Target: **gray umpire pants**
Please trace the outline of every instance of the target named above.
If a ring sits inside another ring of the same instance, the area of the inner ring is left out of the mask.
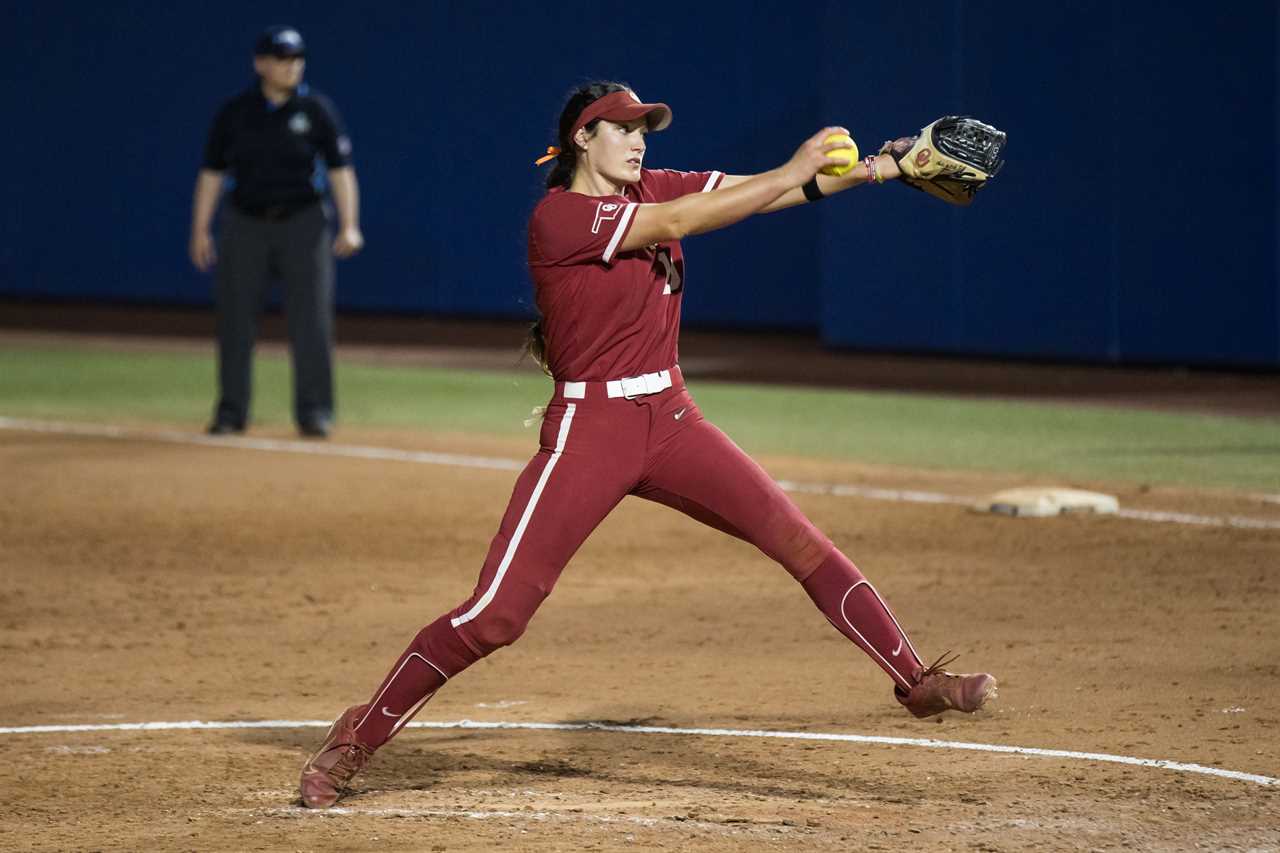
[[[244,427],[248,422],[252,389],[252,357],[258,322],[272,279],[281,279],[293,369],[293,415],[298,424],[317,418],[332,418],[334,408],[332,370],[334,278],[334,261],[331,250],[332,232],[326,204],[319,202],[280,221],[247,216],[228,203],[223,212],[215,279],[219,360],[219,398],[214,419]]]

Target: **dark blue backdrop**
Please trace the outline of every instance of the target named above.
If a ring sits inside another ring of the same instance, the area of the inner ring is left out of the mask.
[[[352,309],[519,316],[529,311],[523,227],[544,175],[531,162],[553,138],[553,120],[570,85],[597,76],[622,79],[675,109],[673,129],[650,139],[650,165],[748,172],[777,165],[807,133],[826,123],[846,123],[865,149],[947,112],[971,112],[1006,128],[1011,138],[1007,169],[970,210],[954,210],[899,186],[863,188],[818,205],[767,216],[691,241],[686,322],[720,326],[818,328],[828,343],[867,348],[1222,365],[1280,365],[1280,180],[1274,160],[1280,144],[1280,7],[1272,0],[1233,3],[1216,12],[1188,2],[1074,0],[1071,4],[1029,4],[998,0],[935,0],[901,14],[866,14],[842,2],[591,3],[585,4],[377,3],[361,10],[329,0],[266,3],[226,0],[214,12],[196,4],[51,2],[10,7],[1,36],[0,151],[9,179],[0,225],[0,295],[208,304],[210,283],[185,262],[191,188],[212,109],[250,80],[249,44],[262,25],[287,22],[301,28],[309,47],[308,81],[338,102],[354,138],[367,250],[339,268],[339,305]]]

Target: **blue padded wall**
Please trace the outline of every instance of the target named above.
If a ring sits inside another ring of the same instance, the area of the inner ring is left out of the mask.
[[[191,269],[185,258],[191,188],[215,105],[251,82],[249,44],[262,25],[287,21],[302,30],[310,50],[308,81],[334,98],[350,127],[363,197],[364,254],[338,267],[341,309],[525,317],[532,301],[524,260],[524,224],[546,174],[531,163],[553,139],[554,118],[569,87],[588,78],[617,78],[674,107],[675,124],[650,140],[649,165],[748,173],[778,165],[811,132],[827,122],[848,125],[865,151],[947,112],[969,112],[1000,124],[1011,136],[1007,169],[970,210],[954,210],[900,186],[862,188],[822,203],[754,219],[689,241],[686,323],[721,327],[818,329],[829,344],[863,348],[1090,360],[1280,366],[1280,251],[1277,247],[1280,7],[1270,0],[1246,0],[1217,13],[1186,2],[1080,0],[1070,4],[1018,4],[1003,0],[935,0],[911,15],[876,15],[874,28],[832,0],[804,8],[781,2],[531,4],[377,3],[354,15],[338,2],[223,2],[215,15],[195,5],[142,1],[122,7],[57,1],[14,6],[0,32],[0,114],[9,117],[0,147],[11,181],[0,215],[0,296],[209,305],[210,280]]]

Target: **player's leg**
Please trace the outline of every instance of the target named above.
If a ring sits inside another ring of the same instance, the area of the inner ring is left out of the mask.
[[[681,441],[648,476],[638,495],[669,505],[708,525],[750,542],[790,571],[831,623],[862,649],[894,679],[895,683],[909,689],[923,666],[895,618],[866,578],[801,511],[763,470],[714,426],[700,419],[683,427]]]
[[[561,404],[550,405],[544,420],[540,450],[519,477],[498,531],[491,544],[476,586],[468,600],[423,628],[396,661],[367,704],[348,708],[303,772],[302,793],[305,805],[324,808],[336,801],[339,788],[365,764],[372,752],[394,736],[447,681],[487,654],[516,641],[551,590],[561,571],[588,535],[634,485],[642,465],[643,437],[628,440],[626,423],[608,424],[598,409]]]
[[[667,425],[668,434],[658,443],[644,481],[636,493],[679,509],[694,518],[750,542],[784,566],[794,576],[834,627],[857,645],[893,679],[899,699],[915,713],[944,711],[948,706],[934,707],[942,698],[961,710],[975,710],[994,688],[994,680],[984,676],[980,682],[951,682],[938,667],[925,667],[899,622],[872,584],[846,556],[808,520],[790,498],[764,470],[714,426],[704,420],[690,401],[675,407],[685,409],[679,424]],[[926,698],[918,688],[931,684]]]
[[[215,277],[215,300],[217,321],[219,397],[210,431],[219,432],[239,431],[247,425],[252,393],[252,358],[258,318],[270,277],[269,241],[265,232],[269,224],[251,218],[227,205],[222,220]]]
[[[323,437],[334,414],[332,365],[334,312],[334,259],[332,253],[332,231],[324,204],[316,204],[281,223],[280,267],[285,289],[285,307],[293,370],[293,408],[295,421],[304,434]]]
[[[393,710],[410,707],[417,698],[441,685],[440,675],[451,677],[472,663],[519,638],[539,605],[549,594],[566,564],[592,531],[636,483],[643,463],[642,418],[613,418],[608,405],[552,403],[542,422],[539,452],[520,475],[471,595],[461,604],[426,627],[404,653],[402,662],[416,654],[435,665],[417,670],[421,683],[413,684],[412,672],[383,682],[388,696],[400,700]],[[393,732],[373,722],[367,732],[373,740]]]

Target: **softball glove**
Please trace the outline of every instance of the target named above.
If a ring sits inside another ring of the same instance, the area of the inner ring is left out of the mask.
[[[925,126],[918,135],[885,142],[880,151],[893,157],[900,169],[902,182],[953,205],[966,206],[971,203],[977,191],[999,172],[1004,163],[1003,153],[1007,138],[1006,134],[992,126],[967,116],[945,116]]]

